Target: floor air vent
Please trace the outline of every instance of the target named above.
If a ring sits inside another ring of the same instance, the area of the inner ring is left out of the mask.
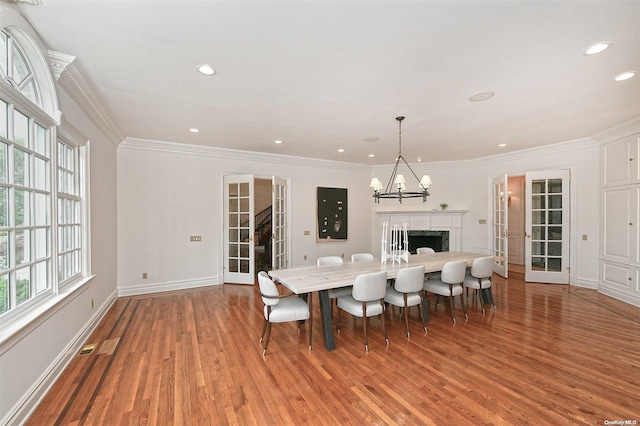
[[[93,353],[97,345],[95,344],[88,344],[90,345],[86,345],[79,351],[78,356],[84,356]]]

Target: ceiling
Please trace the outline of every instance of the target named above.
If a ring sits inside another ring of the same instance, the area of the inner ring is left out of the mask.
[[[411,163],[470,159],[587,137],[640,115],[640,75],[619,83],[612,78],[625,71],[640,71],[640,2],[636,1],[202,1],[43,0],[40,6],[21,4],[19,8],[51,50],[76,56],[121,132],[128,137],[291,155],[374,165],[393,163],[398,153],[398,115],[407,116],[402,125],[402,155]],[[611,41],[611,48],[597,55],[585,56],[584,49],[599,41]],[[469,96],[482,91],[495,91],[495,96],[483,102],[470,102]],[[205,77],[196,70],[198,64],[211,64],[217,74]]]

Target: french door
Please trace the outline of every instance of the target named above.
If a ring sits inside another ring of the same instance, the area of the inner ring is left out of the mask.
[[[569,204],[570,174],[569,170],[553,170],[547,171],[527,172],[525,178],[525,194],[526,198],[525,223],[526,240],[525,245],[525,281],[531,281],[543,283],[569,284],[569,261],[570,215]]]
[[[492,179],[492,255],[503,260],[494,260],[493,271],[504,277],[508,277],[508,231],[507,227],[508,221],[508,209],[507,174]]]
[[[282,269],[288,267],[288,253],[287,249],[288,243],[288,230],[287,215],[288,211],[287,204],[287,182],[285,179],[273,176],[272,181],[272,269]]]
[[[255,284],[255,256],[254,233],[255,226],[254,199],[254,177],[251,173],[242,175],[231,175],[223,177],[224,193],[224,274],[224,283]]]

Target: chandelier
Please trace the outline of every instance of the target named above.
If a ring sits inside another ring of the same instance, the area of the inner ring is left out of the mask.
[[[402,115],[395,118],[399,124],[399,153],[392,173],[387,184],[384,188],[384,192],[381,192],[383,188],[382,183],[378,178],[372,178],[370,185],[374,192],[373,197],[378,204],[381,198],[390,199],[398,199],[401,204],[404,198],[422,198],[424,204],[429,195],[428,188],[432,182],[429,175],[424,175],[419,179],[402,155],[401,123],[406,118]],[[401,161],[406,165],[418,184],[419,191],[407,191],[406,186],[407,182],[403,174],[398,174],[398,167]]]

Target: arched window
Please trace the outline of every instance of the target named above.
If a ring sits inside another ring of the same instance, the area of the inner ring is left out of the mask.
[[[41,97],[40,97],[38,84],[33,71],[25,55],[14,37],[4,31],[0,32],[0,52],[1,58],[0,69],[2,73],[2,78],[36,105],[42,108]]]
[[[28,315],[50,297],[58,293],[62,286],[86,277],[86,218],[84,210],[85,184],[86,141],[69,126],[57,128],[57,98],[49,66],[38,44],[25,32],[14,26],[0,29],[0,328]]]

